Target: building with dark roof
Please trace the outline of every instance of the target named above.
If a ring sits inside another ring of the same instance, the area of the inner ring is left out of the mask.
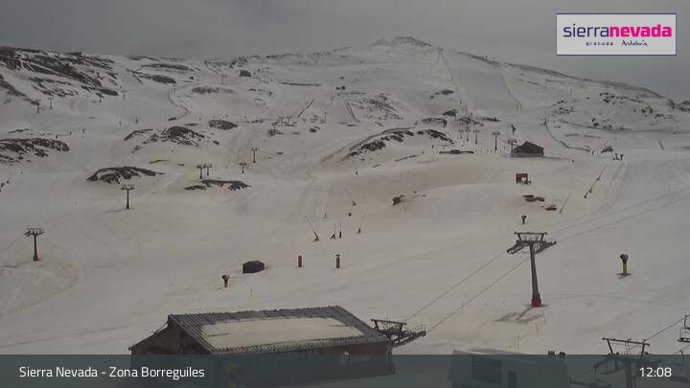
[[[511,157],[544,157],[544,148],[533,143],[527,141],[523,143],[523,144],[513,148],[511,152]]]
[[[130,347],[132,355],[199,355],[214,356],[217,371],[226,371],[230,368],[240,372],[218,377],[223,384],[230,382],[259,387],[278,385],[285,382],[293,383],[384,375],[394,373],[392,358],[393,343],[385,334],[370,326],[340,306],[253,311],[186,314],[169,315],[164,327]]]
[[[274,353],[313,350],[329,354],[390,354],[392,347],[387,337],[339,306],[309,308],[253,311],[169,315],[166,326],[129,348],[133,354],[208,354],[213,355]]]

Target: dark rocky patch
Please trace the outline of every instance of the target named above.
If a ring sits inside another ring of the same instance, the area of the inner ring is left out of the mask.
[[[18,129],[9,131],[8,134],[12,134],[26,132],[31,130],[28,128],[24,128],[26,129]]]
[[[144,129],[140,130],[136,130],[126,136],[124,140],[126,141],[138,136],[149,136],[141,144],[159,143],[158,142],[172,143],[187,146],[199,147],[206,138],[203,134],[200,133],[182,126],[174,126],[164,130]],[[141,145],[137,145],[134,150],[135,151],[141,149]]]
[[[442,89],[444,90],[437,91],[433,93],[430,97],[430,99],[434,99],[437,96],[446,96],[454,94],[454,91],[450,89]]]
[[[49,155],[49,151],[68,152],[70,147],[64,142],[57,140],[38,138],[10,138],[8,139],[0,139],[0,163],[12,163],[24,160],[30,161],[29,156],[41,157],[45,157]]]
[[[681,111],[686,112],[690,112],[690,100],[686,100],[676,105],[675,108]]]
[[[237,124],[236,124],[232,122],[220,119],[216,119],[209,121],[209,126],[213,128],[224,130],[228,130],[233,129],[237,127]]]
[[[240,70],[239,75],[241,77],[251,77],[251,73],[249,71],[242,69],[244,70]]]
[[[38,105],[38,101],[33,100],[23,93],[18,90],[11,84],[5,80],[0,73],[0,88],[5,89],[10,97],[11,96],[20,98],[27,102],[34,105]],[[0,61],[1,59],[1,51],[0,53]]]
[[[33,88],[44,94],[44,95],[61,97],[74,96],[78,95],[78,92],[69,88],[72,85],[68,82],[64,81],[38,77],[29,77],[29,80],[34,83]],[[86,86],[81,86],[85,89],[86,89]]]
[[[399,142],[403,142],[405,136],[414,136],[413,132],[409,130],[396,130],[386,135],[381,137],[380,139],[385,141],[392,140]]]
[[[16,49],[9,47],[0,47],[0,61],[4,66],[10,70],[16,70],[21,68],[21,63],[19,54]]]
[[[422,123],[428,125],[433,125],[440,126],[444,128],[448,125],[448,121],[443,118],[439,118],[434,117],[430,118],[426,118],[421,120]]]
[[[87,55],[83,53],[79,52],[74,52],[63,55],[61,55],[62,59],[73,64],[78,65],[97,68],[107,71],[112,71],[113,69],[112,64],[115,62],[107,58],[100,57]]]
[[[171,77],[162,75],[155,75],[143,74],[139,74],[140,77],[152,80],[152,81],[164,84],[176,84],[176,80]]]
[[[241,181],[233,180],[224,180],[206,179],[202,179],[200,184],[196,184],[191,186],[186,187],[185,190],[205,190],[212,187],[218,187],[225,188],[227,185],[227,190],[234,191],[250,188],[251,186]]]
[[[154,134],[146,141],[143,143],[148,143],[160,141],[192,146],[198,146],[200,142],[204,140],[205,136],[197,132],[182,126],[174,126],[162,131],[158,134]]]
[[[366,143],[360,147],[360,150],[373,151],[371,152],[376,151],[385,148],[386,145],[384,141],[380,140],[374,140],[374,141],[367,143]],[[353,156],[359,154],[357,153],[352,153],[349,155]]]
[[[372,97],[359,98],[352,101],[352,104],[360,110],[367,112],[369,117],[376,120],[401,120],[402,118],[394,106],[395,102],[388,97],[387,95],[382,93]]]
[[[121,179],[128,180],[133,177],[154,176],[164,174],[161,173],[141,168],[129,166],[125,166],[121,167],[109,167],[100,169],[86,179],[94,183],[99,181],[112,184],[119,184]]]
[[[388,131],[378,136],[372,140],[360,145],[359,147],[350,151],[347,156],[350,157],[354,157],[365,152],[372,152],[377,151],[386,147],[386,142],[392,141],[403,142],[406,137],[414,137],[416,133],[409,129],[397,129],[395,130]],[[448,137],[445,133],[431,129],[421,130],[415,132],[419,135],[424,135],[454,144],[454,141]]]
[[[216,87],[204,86],[193,87],[192,92],[195,93],[204,95],[207,94],[233,94],[235,93],[232,89]]]
[[[453,140],[448,137],[445,133],[432,129],[427,129],[425,130],[419,130],[418,129],[417,134],[422,135],[427,135],[431,137],[432,138],[441,140],[453,144],[454,142]]]
[[[457,119],[458,124],[468,127],[475,126],[481,126],[485,125],[481,122],[468,116],[467,116],[462,117]],[[494,117],[494,120],[488,120],[491,121],[497,121]]]
[[[87,85],[94,87],[102,87],[102,83],[97,74],[92,71],[88,73],[79,69],[74,65],[82,65],[90,68],[94,66],[94,63],[103,68],[112,69],[108,63],[104,61],[92,58],[80,57],[66,55],[60,55],[50,56],[42,52],[26,54],[23,50],[10,50],[7,54],[11,55],[11,58],[19,60],[19,66],[27,70],[37,73],[62,77]],[[13,62],[11,60],[6,60],[5,64]]]
[[[141,67],[146,67],[150,68],[159,69],[169,70],[182,71],[182,72],[191,70],[188,66],[180,64],[160,63],[154,63],[150,64],[146,64]]]

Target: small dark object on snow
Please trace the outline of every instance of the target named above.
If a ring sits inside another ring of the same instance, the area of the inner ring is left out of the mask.
[[[452,150],[446,151],[440,151],[439,154],[449,154],[453,155],[466,154],[474,154],[474,151],[466,150],[450,149]]]
[[[601,153],[612,152],[613,152],[613,148],[611,146],[608,146],[604,147],[601,151]]]
[[[402,201],[405,197],[404,195],[401,195],[393,197],[393,206],[397,205],[402,202]]]
[[[242,272],[245,273],[257,273],[262,271],[266,268],[263,262],[256,260],[254,261],[249,261],[244,263]]]

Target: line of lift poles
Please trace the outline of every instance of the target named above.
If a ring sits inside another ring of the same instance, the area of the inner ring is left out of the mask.
[[[33,261],[40,261],[40,258],[38,254],[37,237],[45,233],[44,229],[39,227],[28,227],[24,234],[27,237],[33,237]],[[135,186],[132,184],[123,184],[120,188],[121,190],[126,192],[126,200],[125,209],[127,210],[131,209],[130,202],[130,192],[134,190]],[[212,163],[204,163],[196,165],[196,167],[200,173],[199,180],[203,179],[203,171],[206,170],[206,175],[208,176],[212,167]],[[250,149],[252,152],[252,163],[256,163],[256,153],[258,150],[257,146]],[[241,174],[245,174],[245,168],[248,164],[245,162],[240,162]],[[51,110],[52,108],[52,97],[51,100]]]

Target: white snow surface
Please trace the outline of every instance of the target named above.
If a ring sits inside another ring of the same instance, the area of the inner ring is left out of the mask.
[[[345,325],[334,318],[294,318],[221,322],[202,326],[202,333],[205,339],[216,349],[234,348],[247,346],[299,342],[326,339],[336,339],[361,336],[362,332],[353,327]]]
[[[153,333],[169,314],[341,305],[362,319],[389,318],[427,327],[428,335],[395,351],[405,353],[449,353],[453,349],[487,348],[542,354],[550,349],[572,353],[606,353],[603,337],[649,339],[652,353],[677,352],[679,321],[689,311],[690,117],[653,92],[630,86],[576,78],[540,69],[495,62],[401,38],[367,46],[305,55],[255,56],[234,61],[201,61],[109,56],[111,70],[73,64],[119,94],[100,98],[73,77],[0,64],[0,76],[27,99],[0,85],[0,139],[36,138],[64,140],[71,150],[0,164],[0,268],[0,353],[126,353],[128,346]],[[510,256],[506,251],[515,241],[514,231],[546,232],[557,244],[536,256],[543,307],[532,309],[529,260],[525,252]],[[132,178],[131,210],[124,210],[125,194],[118,185],[85,180],[98,169],[117,166],[136,166],[165,174]],[[247,338],[252,334],[277,339],[341,334],[343,329],[297,321],[286,333],[246,323]],[[123,139],[137,129],[164,130],[178,124],[205,136],[197,147],[167,142],[144,143],[148,135]],[[243,181],[252,187],[234,191],[218,187],[191,191],[184,188],[199,183],[198,163],[213,163],[208,178]],[[509,158],[509,136],[544,146],[545,158]],[[385,136],[395,128],[408,128],[414,135],[385,141],[386,148],[348,156],[362,145]],[[38,239],[40,261],[32,262],[33,242],[22,234],[33,225],[46,230]],[[267,264],[265,272],[241,274],[241,263],[257,259]],[[467,140],[466,124],[442,113],[453,110],[476,121]],[[239,126],[225,131],[208,126],[211,119],[229,120]],[[631,276],[619,278],[621,253],[629,254]],[[444,132],[455,145],[417,132],[428,129]],[[148,73],[169,76],[177,82],[165,85],[145,77]],[[513,174],[528,171],[532,185],[516,185]],[[71,92],[51,102],[43,91],[54,89]],[[625,155],[622,162],[601,151],[606,145]],[[266,134],[280,116],[291,125],[278,125],[275,137]],[[448,119],[448,127],[421,122],[432,117]],[[450,155],[437,152],[454,148],[475,154]],[[526,193],[544,197],[544,202],[525,202]],[[230,288],[223,288],[221,274],[230,274]],[[334,254],[341,254],[342,269],[335,269]],[[402,203],[392,207],[392,197],[404,195]],[[187,70],[177,70],[160,64],[185,65]],[[27,100],[40,100],[40,114]],[[500,131],[496,153],[492,131]],[[304,257],[304,268],[297,269],[297,255]],[[44,53],[61,61],[67,54]],[[239,77],[240,69],[249,70],[251,77]],[[37,53],[23,52],[24,63]],[[202,95],[200,87],[219,89]],[[329,239],[336,228],[343,238]],[[309,222],[321,239],[316,243]],[[249,163],[241,175],[239,162]],[[551,203],[558,211],[544,210]]]

